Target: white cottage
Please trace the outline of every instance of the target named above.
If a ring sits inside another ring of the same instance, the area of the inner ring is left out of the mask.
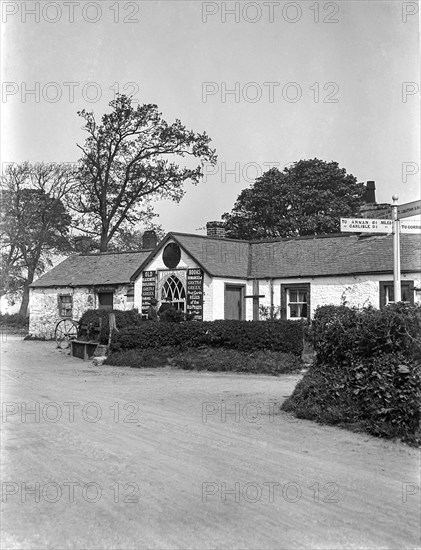
[[[107,253],[78,255],[70,256],[32,284],[30,289],[29,312],[30,319],[29,332],[38,337],[53,338],[56,324],[62,319],[73,319],[78,320],[87,309],[118,309],[125,310],[134,308],[134,287],[131,278],[145,259],[150,255],[151,249],[138,252],[120,253]]]
[[[151,297],[156,297],[159,303],[168,298],[176,308],[195,315],[198,320],[232,319],[259,320],[259,306],[279,308],[283,319],[310,318],[317,307],[325,304],[381,307],[393,301],[393,247],[391,235],[364,235],[345,234],[262,241],[247,241],[227,239],[211,235],[205,236],[180,233],[169,233],[156,249],[144,260],[133,276],[135,306],[145,314]],[[421,303],[421,235],[401,235],[401,248],[402,300],[412,303]],[[208,227],[212,232],[219,227]]]
[[[30,294],[30,332],[36,336],[53,337],[55,325],[62,318],[79,319],[86,310],[91,308],[122,309],[138,308],[145,316],[151,299],[155,297],[159,303],[169,299],[176,308],[193,315],[198,320],[234,319],[257,320],[261,317],[260,306],[280,311],[282,319],[310,318],[317,307],[325,304],[382,307],[393,300],[393,244],[391,235],[363,235],[345,234],[260,241],[249,241],[225,239],[221,222],[208,222],[208,236],[182,233],[169,233],[160,244],[152,249],[138,252],[81,255],[70,257],[32,284]],[[410,303],[421,303],[421,235],[401,235],[401,259],[402,299]]]

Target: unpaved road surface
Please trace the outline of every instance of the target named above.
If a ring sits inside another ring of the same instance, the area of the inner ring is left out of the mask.
[[[292,391],[299,376],[273,377],[185,372],[169,368],[140,370],[105,366],[95,367],[56,349],[53,343],[24,342],[13,336],[2,342],[2,512],[3,548],[42,549],[76,548],[81,549],[218,549],[419,548],[420,536],[419,452],[406,446],[305,421],[299,421],[273,411]]]

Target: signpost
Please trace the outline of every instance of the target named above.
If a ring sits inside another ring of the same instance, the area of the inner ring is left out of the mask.
[[[397,217],[400,221],[400,219],[409,217],[421,214],[421,200],[417,200],[419,201],[415,201],[401,205],[397,206]]]
[[[391,233],[393,228],[393,224],[392,220],[384,219],[377,219],[355,218],[341,218],[341,232],[356,232],[363,233],[361,232],[372,233]]]
[[[397,206],[398,195],[392,195],[393,202],[391,214],[389,219],[343,218],[340,220],[342,232],[371,233],[380,233],[393,234],[394,277],[394,298],[395,302],[401,302],[401,285],[400,262],[400,233],[416,233],[421,234],[421,222],[400,222],[401,219],[421,214],[421,200],[415,201]],[[390,215],[386,214],[387,218]]]

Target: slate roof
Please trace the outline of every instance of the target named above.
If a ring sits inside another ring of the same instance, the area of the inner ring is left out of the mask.
[[[130,278],[144,260],[150,254],[151,250],[145,250],[137,252],[75,255],[66,259],[30,285],[32,288],[47,287],[56,287],[69,286],[73,287],[82,286],[111,285],[118,284],[126,284],[130,283]]]
[[[301,237],[293,239],[277,239],[262,241],[246,241],[180,233],[169,233],[161,243],[141,265],[131,279],[136,279],[142,270],[146,269],[151,259],[171,240],[177,242],[210,276],[233,278],[281,278],[326,276],[393,272],[393,235],[370,235],[340,234],[312,237]],[[401,272],[421,271],[421,236],[416,234],[401,234]]]
[[[89,286],[123,284],[134,281],[142,270],[146,269],[151,259],[171,240],[176,242],[212,277],[240,278],[284,278],[328,276],[393,272],[393,235],[372,235],[360,236],[353,234],[346,234],[261,241],[246,241],[227,239],[180,233],[169,233],[156,249],[136,252],[97,254],[71,256],[33,283],[30,287]],[[401,272],[421,272],[421,235],[411,234],[401,234]]]
[[[393,235],[374,235],[360,236],[352,234],[342,235],[318,236],[320,237],[291,239],[273,242],[251,244],[251,257],[249,277],[256,278],[275,277],[280,278],[326,276],[393,272]],[[402,234],[400,238],[401,242],[401,272],[413,272],[421,271],[421,235],[413,234]]]

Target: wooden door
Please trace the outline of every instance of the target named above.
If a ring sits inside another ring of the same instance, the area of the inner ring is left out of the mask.
[[[225,290],[225,319],[230,320],[242,320],[243,316],[243,287],[234,285],[226,285]]]

